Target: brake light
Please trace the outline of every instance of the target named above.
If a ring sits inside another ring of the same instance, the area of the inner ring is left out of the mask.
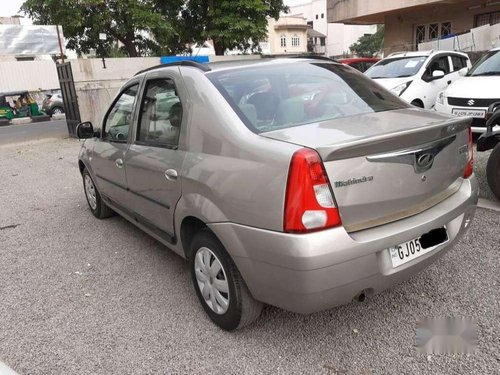
[[[468,178],[472,175],[473,171],[473,146],[472,131],[470,127],[469,126],[468,133],[468,158],[466,167],[464,173],[463,178]]]
[[[334,201],[329,182],[322,162],[317,152],[310,149],[304,148],[295,152],[292,158],[289,171],[285,200],[284,231],[290,233],[304,233],[337,226],[341,224],[339,213]]]

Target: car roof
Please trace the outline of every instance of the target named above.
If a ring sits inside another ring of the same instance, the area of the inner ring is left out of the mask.
[[[366,57],[362,58],[346,58],[338,59],[338,62],[343,63],[345,63],[350,62],[348,63],[355,62],[366,62],[379,61],[380,59],[381,58],[371,57]]]
[[[29,91],[27,90],[24,90],[20,91],[16,91],[6,92],[0,93],[0,96],[14,96],[24,94],[29,94]]]
[[[412,57],[428,57],[433,56],[439,54],[455,54],[460,55],[465,57],[469,56],[465,53],[457,51],[445,50],[430,50],[426,51],[416,51],[400,52],[396,52],[389,55],[384,58],[389,58]]]
[[[251,59],[236,59],[202,64],[188,60],[154,66],[150,68],[142,70],[134,75],[137,76],[153,71],[164,69],[174,66],[185,66],[197,68],[206,73],[210,72],[258,66],[262,66],[280,64],[286,64],[309,63],[321,61],[325,63],[340,64],[340,63],[332,59],[320,56],[316,56],[312,57],[308,56],[290,56],[292,57],[281,58],[267,57]]]

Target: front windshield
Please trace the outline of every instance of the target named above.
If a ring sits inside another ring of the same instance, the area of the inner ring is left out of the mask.
[[[419,56],[415,57],[389,58],[382,60],[365,72],[367,76],[373,79],[382,78],[392,78],[411,77],[418,73],[418,72],[428,57],[425,56]]]
[[[329,63],[288,63],[284,64],[269,64],[228,70],[216,71],[207,75],[247,126],[253,131],[258,133],[287,128],[310,123],[363,114],[406,108],[408,105],[359,72],[346,66]]]
[[[492,51],[483,56],[471,69],[467,75],[468,76],[489,76],[500,75],[500,50]]]

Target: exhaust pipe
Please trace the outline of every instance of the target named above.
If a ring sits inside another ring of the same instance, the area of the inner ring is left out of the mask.
[[[366,300],[366,296],[365,291],[361,291],[359,294],[354,297],[354,300],[360,303],[364,302]]]

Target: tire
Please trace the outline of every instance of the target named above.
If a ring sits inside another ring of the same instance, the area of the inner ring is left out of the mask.
[[[64,109],[61,107],[53,107],[51,111],[51,113],[52,115],[57,114],[62,114],[64,113]]]
[[[412,105],[419,108],[424,108],[424,107],[423,103],[419,100],[415,100],[411,102],[411,106]]]
[[[189,261],[193,284],[197,295],[206,313],[215,324],[225,330],[230,331],[242,328],[250,324],[258,318],[262,310],[263,304],[252,297],[236,266],[218,239],[207,229],[203,229],[196,234],[191,244]],[[211,269],[204,268],[206,263],[210,265],[217,274],[210,274]],[[214,300],[218,313],[211,307]],[[209,298],[203,296],[206,284],[208,289],[204,293]],[[227,301],[226,308],[221,301]]]
[[[497,144],[490,155],[487,164],[486,173],[487,171],[487,179],[489,186],[496,198],[500,200],[500,144]]]
[[[82,173],[84,189],[85,195],[90,209],[92,213],[96,218],[101,219],[107,218],[114,215],[114,211],[105,204],[102,199],[97,189],[91,176],[86,168],[85,168]]]

